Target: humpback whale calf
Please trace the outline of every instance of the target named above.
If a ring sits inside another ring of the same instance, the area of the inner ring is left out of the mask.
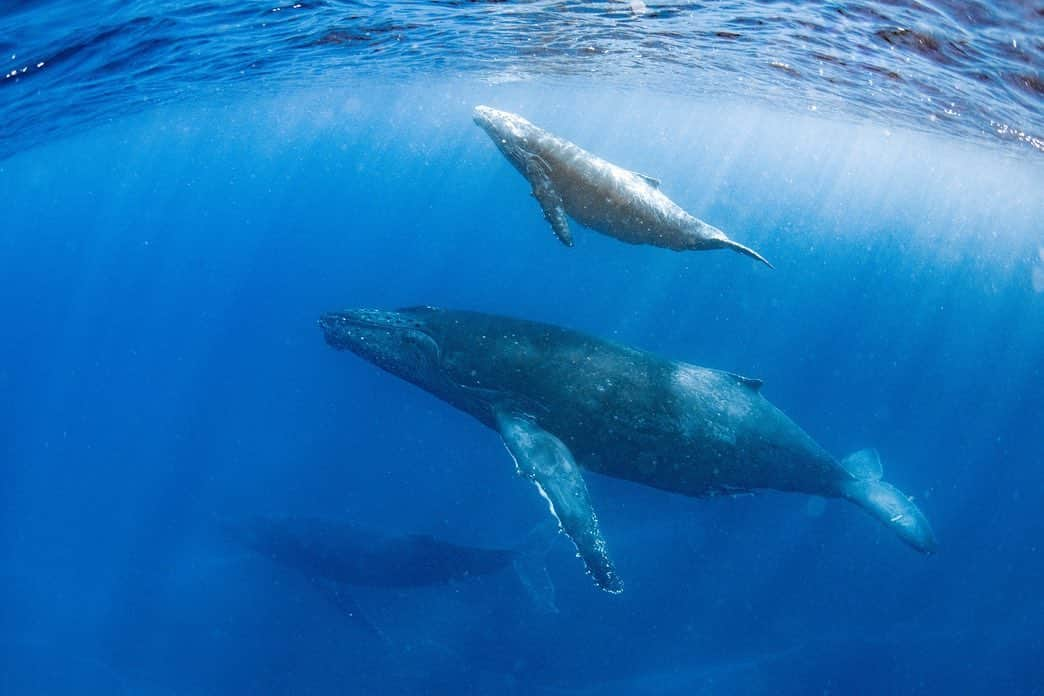
[[[728,248],[756,259],[771,267],[768,261],[755,251],[730,239],[721,230],[690,215],[660,191],[658,179],[624,169],[538,127],[518,115],[484,106],[476,106],[473,119],[490,137],[499,149],[532,186],[532,192],[557,237],[566,246],[574,246],[566,214],[587,227],[632,244],[648,244],[678,251]]]
[[[930,554],[936,543],[927,520],[909,498],[883,480],[880,460],[874,450],[861,450],[838,461],[761,394],[761,381],[672,360],[551,325],[479,313],[418,307],[395,311],[355,310],[325,314],[318,320],[328,345],[347,350],[424,389],[499,432],[520,473],[535,484],[598,586],[613,593],[623,588],[609,556],[581,469],[690,496],[769,489],[845,498],[866,510],[916,549]]]

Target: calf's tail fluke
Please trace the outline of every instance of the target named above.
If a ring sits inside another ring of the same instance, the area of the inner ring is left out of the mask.
[[[842,496],[861,507],[891,529],[904,541],[919,551],[929,554],[936,550],[936,539],[926,518],[912,500],[895,487],[881,479],[883,470],[876,450],[868,449],[850,455],[842,460],[842,466],[854,477],[841,486]]]
[[[729,239],[721,240],[722,246],[755,259],[774,269],[774,266],[758,253],[751,248]]]

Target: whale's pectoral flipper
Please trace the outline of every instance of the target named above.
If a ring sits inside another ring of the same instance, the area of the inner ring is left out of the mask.
[[[554,232],[563,244],[570,247],[574,245],[562,199],[555,189],[550,177],[549,165],[537,156],[531,155],[525,159],[525,175],[531,184],[533,195],[540,205],[545,217],[551,225]]]
[[[872,449],[865,449],[849,455],[841,461],[841,465],[852,478],[841,485],[841,495],[863,508],[892,530],[903,540],[921,552],[932,553],[936,547],[936,540],[927,519],[910,498],[897,488],[881,479],[883,470],[878,453]]]
[[[623,588],[606,548],[584,479],[568,448],[557,437],[542,429],[526,416],[509,411],[498,410],[496,414],[498,428],[507,447],[514,458],[519,474],[534,482],[541,494],[547,501],[562,530],[574,543],[589,573],[600,588],[612,593],[620,593]]]
[[[378,626],[372,622],[355,601],[346,587],[334,581],[316,576],[307,575],[306,579],[313,588],[344,616],[360,628],[378,638],[385,643],[389,643],[388,638]]]

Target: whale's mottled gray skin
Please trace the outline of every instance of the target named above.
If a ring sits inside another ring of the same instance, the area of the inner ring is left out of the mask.
[[[863,450],[838,461],[760,394],[760,381],[660,357],[555,326],[486,314],[421,307],[396,311],[356,310],[324,315],[319,321],[327,342],[335,348],[349,350],[463,410],[501,434],[521,474],[535,482],[601,588],[615,592],[623,588],[611,562],[579,468],[690,496],[762,489],[772,489],[846,498],[866,509],[916,549],[930,553],[936,544],[926,518],[904,494],[881,480],[880,462],[873,450]]]
[[[762,256],[745,246],[729,239],[721,230],[690,215],[660,191],[658,180],[617,166],[590,153],[570,142],[541,129],[520,116],[479,105],[474,111],[474,121],[483,129],[512,164],[531,184],[533,193],[555,233],[564,244],[572,246],[573,242],[566,215],[586,226],[632,244],[648,244],[678,251],[728,248],[752,257],[771,266]]]

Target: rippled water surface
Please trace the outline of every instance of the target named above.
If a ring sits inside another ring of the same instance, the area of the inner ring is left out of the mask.
[[[753,98],[794,110],[823,112],[972,139],[998,139],[1030,152],[1044,152],[1044,4],[893,0],[878,2],[589,2],[325,2],[316,0],[294,3],[73,2],[71,0],[0,3],[0,118],[0,157],[59,134],[158,103],[287,85],[350,84],[377,77],[383,80],[470,78],[497,83],[575,78],[627,88],[638,87],[701,98],[725,95]]]

